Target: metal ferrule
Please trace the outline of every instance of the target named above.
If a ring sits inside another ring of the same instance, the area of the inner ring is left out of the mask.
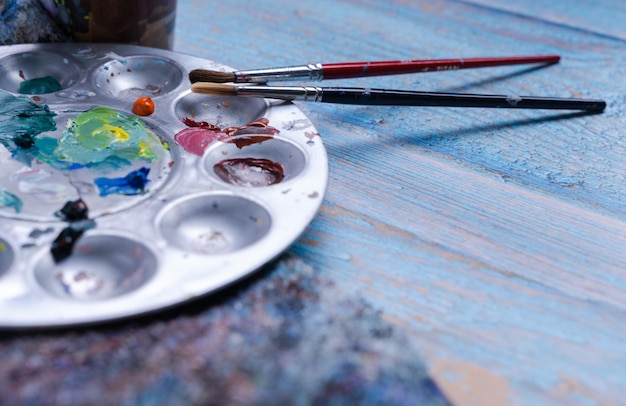
[[[321,81],[323,78],[323,74],[322,65],[318,63],[304,66],[296,66],[288,67],[238,71],[234,72],[235,78],[235,82],[240,83],[263,83],[271,81],[291,81],[301,79],[311,81]]]
[[[239,86],[237,89],[237,95],[244,96],[253,96],[286,100],[309,101],[319,102],[322,101],[323,89],[319,87],[307,86],[300,87],[264,86]]]

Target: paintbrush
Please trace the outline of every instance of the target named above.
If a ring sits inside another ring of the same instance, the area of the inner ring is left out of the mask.
[[[358,62],[330,63],[319,63],[297,66],[226,72],[200,69],[192,70],[189,74],[190,82],[239,83],[264,83],[270,81],[279,81],[306,80],[315,81],[389,75],[416,73],[488,67],[521,64],[556,64],[561,58],[557,55],[541,55],[539,56],[526,56],[456,59],[416,60],[394,61]]]
[[[604,100],[520,96],[450,93],[360,88],[300,86],[289,87],[281,86],[264,86],[256,85],[248,86],[214,83],[198,82],[191,85],[191,90],[196,93],[224,96],[248,96],[287,100],[292,101],[308,101],[328,103],[360,105],[432,106],[451,107],[474,107],[497,108],[586,110],[592,112],[602,112],[607,105]]]

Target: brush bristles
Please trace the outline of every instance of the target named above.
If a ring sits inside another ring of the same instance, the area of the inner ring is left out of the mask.
[[[235,81],[235,74],[232,72],[224,72],[208,70],[198,69],[194,69],[189,74],[189,79],[191,83],[202,82],[224,83],[233,82]]]
[[[197,82],[192,84],[191,89],[193,92],[211,95],[226,96],[233,96],[237,94],[236,87],[233,85],[227,84],[213,83],[201,82]]]

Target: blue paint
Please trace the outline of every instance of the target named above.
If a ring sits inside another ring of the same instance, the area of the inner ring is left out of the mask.
[[[62,85],[58,81],[58,80],[51,76],[44,76],[46,77],[35,78],[23,81],[20,84],[18,92],[21,94],[42,94],[51,93],[59,91],[63,89]]]
[[[112,194],[127,195],[138,195],[146,193],[145,187],[149,181],[147,177],[150,169],[145,167],[141,168],[131,172],[123,178],[106,178],[102,177],[94,179],[94,182],[97,186],[100,192],[100,196],[107,196]]]
[[[21,212],[23,206],[23,202],[15,195],[4,188],[4,187],[0,186],[0,206],[6,207],[10,207],[14,208],[15,212],[17,213]]]
[[[12,154],[15,159],[27,165],[38,155],[38,149],[36,143],[36,137],[42,133],[55,130],[56,126],[54,119],[55,113],[51,112],[48,106],[34,103],[26,97],[22,96],[15,96],[5,91],[0,90],[0,144],[4,145]]]

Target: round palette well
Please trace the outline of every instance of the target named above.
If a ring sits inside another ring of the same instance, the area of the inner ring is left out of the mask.
[[[11,328],[66,326],[118,319],[163,309],[215,291],[246,276],[287,249],[307,227],[320,208],[328,181],[327,153],[318,133],[308,118],[293,104],[254,98],[210,96],[191,93],[187,73],[193,69],[231,70],[217,62],[164,50],[136,46],[74,43],[70,44],[26,44],[0,47],[0,327]],[[141,117],[133,113],[133,104],[138,97],[150,97],[156,106],[153,114]]]

